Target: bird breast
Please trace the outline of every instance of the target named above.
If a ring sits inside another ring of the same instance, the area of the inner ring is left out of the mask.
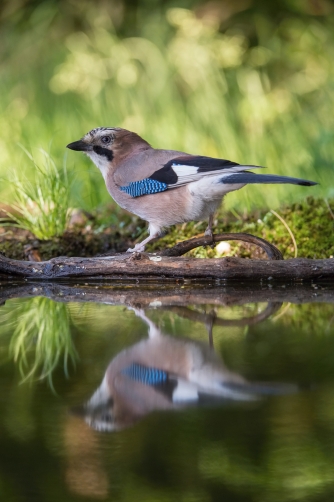
[[[155,194],[146,195],[139,197],[132,197],[128,194],[120,190],[118,186],[113,182],[107,179],[106,183],[108,191],[115,201],[123,208],[135,214],[141,218],[160,227],[167,227],[176,224],[192,221],[199,221],[207,219],[209,215],[215,212],[221,201],[223,195],[213,200],[207,200],[199,193],[194,194],[191,190],[191,184],[188,186],[183,186],[163,192]]]

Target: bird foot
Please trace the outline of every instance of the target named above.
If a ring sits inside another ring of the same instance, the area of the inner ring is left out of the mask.
[[[207,229],[205,231],[204,236],[207,237],[211,238],[212,242],[208,245],[213,249],[214,249],[216,244],[215,243],[213,236],[213,233],[211,228],[207,227]]]
[[[130,248],[126,251],[128,252],[132,252],[130,253],[137,252],[144,252],[145,250],[145,245],[143,245],[140,243],[137,244],[133,247],[135,248]]]

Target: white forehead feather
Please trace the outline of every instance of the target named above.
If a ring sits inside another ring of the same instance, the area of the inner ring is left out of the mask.
[[[99,137],[103,135],[107,132],[107,133],[110,132],[111,133],[118,130],[120,128],[110,127],[100,127],[93,129],[85,134],[84,138],[89,139],[91,139]]]

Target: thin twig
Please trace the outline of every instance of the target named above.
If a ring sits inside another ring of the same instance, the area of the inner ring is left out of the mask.
[[[327,199],[325,198],[324,200],[331,215],[334,220],[334,214],[331,208]]]
[[[275,215],[282,223],[285,227],[289,233],[293,242],[294,248],[294,258],[297,258],[298,254],[298,250],[296,241],[292,231],[286,222],[276,211],[272,210],[271,209],[271,213]]]

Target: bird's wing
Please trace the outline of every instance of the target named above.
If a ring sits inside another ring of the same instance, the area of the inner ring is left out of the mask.
[[[138,181],[131,182],[124,186],[120,186],[120,189],[133,197],[152,194],[179,187],[194,182],[198,181],[209,176],[216,176],[220,174],[229,175],[240,172],[244,172],[249,169],[258,168],[262,166],[243,165],[223,159],[219,159],[202,156],[197,156],[185,155],[173,158],[163,165],[163,167],[155,171],[148,177]]]
[[[154,172],[150,177],[150,179],[166,183],[170,189],[177,186],[179,186],[199,180],[204,177],[212,175],[223,174],[231,174],[253,168],[259,168],[260,166],[241,165],[237,163],[224,159],[219,159],[202,156],[180,156],[169,161],[160,169]]]
[[[216,399],[222,399],[244,401],[255,400],[264,395],[281,395],[295,393],[298,391],[298,386],[291,384],[250,382],[244,381],[234,381],[230,379],[225,379],[221,373],[214,375],[208,380],[202,369],[200,373],[201,378],[196,381],[192,380],[165,370],[147,366],[140,363],[133,362],[128,366],[122,369],[121,373],[126,376],[131,380],[152,388],[156,392],[168,399],[171,403],[182,405],[193,403],[209,402],[209,398]]]
[[[167,398],[172,402],[192,402],[198,400],[198,389],[197,385],[177,375],[167,371],[153,367],[149,367],[139,363],[134,362],[122,370],[121,373],[134,381],[150,387]]]

